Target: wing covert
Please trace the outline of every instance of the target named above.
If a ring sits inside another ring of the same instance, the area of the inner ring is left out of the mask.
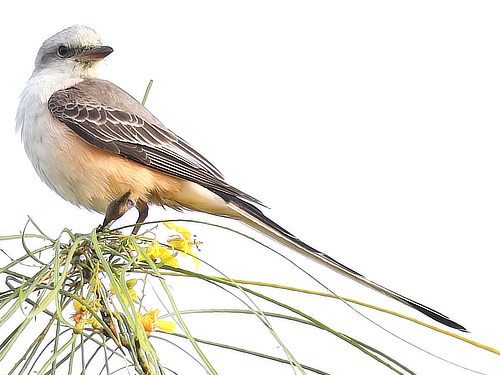
[[[109,82],[100,80],[91,80],[91,84],[101,84],[106,86],[113,85],[114,95],[124,96],[115,100],[116,103],[106,103],[105,101],[111,102],[107,96],[90,95],[86,92],[90,82],[85,81],[69,88],[55,92],[49,99],[48,107],[52,115],[92,145],[116,154],[162,172],[197,183],[209,189],[223,197],[232,196],[256,203],[261,202],[226,183],[221,172],[186,142],[164,126],[142,106],[138,107],[138,102],[122,90]],[[141,114],[130,112],[123,109],[127,100],[132,100],[131,107],[140,109]],[[147,121],[145,116],[157,121]]]

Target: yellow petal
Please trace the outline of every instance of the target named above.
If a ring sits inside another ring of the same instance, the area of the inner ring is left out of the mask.
[[[137,294],[135,290],[133,289],[128,289],[128,291],[130,295],[133,300],[137,300]]]
[[[199,268],[199,259],[195,257],[192,257],[193,260],[195,264],[196,270],[197,272]]]
[[[101,327],[101,326],[98,320],[96,318],[92,323],[92,327],[95,329],[100,329]]]
[[[141,319],[141,321],[146,332],[150,332],[153,331],[153,320],[151,316],[143,316]]]
[[[153,321],[156,321],[160,310],[158,309],[150,309],[145,315],[144,313],[144,317],[148,316],[153,318]]]
[[[95,322],[97,322],[97,319],[94,317],[90,317],[92,318],[85,319],[84,322],[85,324],[89,324],[94,325]]]
[[[76,300],[74,300],[74,305],[73,303],[76,312],[84,312],[86,311],[86,307],[83,304]]]
[[[159,243],[156,238],[154,240],[150,246],[146,249],[146,253],[151,256],[153,257],[157,257],[159,256],[160,248]]]
[[[179,266],[177,259],[173,256],[169,255],[167,256],[161,258],[161,259],[164,264],[174,267],[178,268]]]
[[[168,228],[172,230],[177,231],[176,229],[177,227],[176,225],[170,222],[164,222],[164,223]]]
[[[198,270],[199,266],[199,260],[194,253],[191,248],[191,246],[190,246],[188,251],[186,252],[190,255],[194,262],[196,267],[196,270]]]
[[[181,234],[187,240],[189,240],[191,236],[191,235],[190,231],[186,229],[181,227],[177,227],[177,232]]]
[[[183,252],[180,254],[184,256],[187,254],[185,246],[186,240],[179,238],[173,238],[168,240],[169,243],[174,249]]]
[[[191,235],[190,231],[182,227],[181,227],[169,222],[165,222],[165,224],[168,228],[177,232],[181,234],[185,239],[189,240],[191,236]]]
[[[176,327],[176,323],[175,322],[160,320],[159,320],[154,324],[154,328],[158,328],[167,333],[172,333],[174,332]]]

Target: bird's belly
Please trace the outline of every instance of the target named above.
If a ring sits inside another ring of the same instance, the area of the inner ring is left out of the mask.
[[[142,199],[147,202],[151,196],[161,187],[163,200],[162,204],[169,205],[178,208],[179,204],[172,198],[181,188],[181,180],[173,177],[162,174],[162,180],[158,180],[157,172],[139,164],[107,151],[98,148],[88,143],[64,125],[49,117],[43,126],[39,120],[33,128],[23,134],[24,147],[35,169],[42,180],[52,189],[64,199],[74,204],[98,212],[104,212],[111,201],[123,195],[126,191],[131,190],[133,199]]]

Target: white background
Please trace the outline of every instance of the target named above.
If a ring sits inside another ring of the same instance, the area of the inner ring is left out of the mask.
[[[36,52],[45,39],[64,28],[77,23],[93,27],[115,51],[108,59],[104,75],[140,100],[150,78],[155,82],[146,106],[222,170],[228,181],[273,207],[269,215],[298,236],[375,281],[445,313],[472,332],[467,337],[500,349],[498,250],[500,246],[500,130],[499,126],[500,74],[500,8],[495,1],[337,1],[248,1],[119,2],[87,0],[83,2],[13,2],[0,15],[2,84],[0,101],[2,112],[0,160],[2,209],[0,235],[19,233],[29,215],[50,234],[56,237],[65,226],[79,232],[91,231],[103,217],[71,206],[49,190],[37,177],[14,130],[18,97],[31,73]],[[471,374],[467,370],[448,364],[399,341],[335,301],[316,299],[305,302],[304,309],[327,319],[329,324],[385,351],[420,374]],[[193,226],[189,227],[204,243],[200,256],[236,278],[257,278],[319,289],[291,276],[288,266],[275,257],[260,258],[249,244],[231,236]],[[361,310],[389,330],[446,359],[483,373],[500,374],[500,357],[384,315]],[[335,374],[388,374],[392,372],[339,341],[317,335],[312,340],[283,327],[290,346],[306,340],[308,349],[296,349],[300,360]],[[294,257],[338,294],[389,307],[421,319],[425,317],[304,260]],[[214,353],[212,358],[221,374],[293,374],[293,369],[259,360],[244,366],[245,357],[219,357]],[[176,213],[158,208],[152,209],[150,219],[181,217]],[[187,309],[200,296],[177,293]],[[235,332],[224,319],[216,327],[223,336]],[[122,225],[136,220],[132,212],[120,220]],[[188,213],[184,218],[205,218]]]

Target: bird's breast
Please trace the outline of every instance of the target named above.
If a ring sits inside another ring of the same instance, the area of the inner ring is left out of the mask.
[[[139,164],[107,151],[101,149],[90,144],[52,116],[48,110],[32,111],[33,116],[22,126],[22,137],[26,152],[40,178],[53,190],[63,198],[76,205],[81,206],[93,211],[104,212],[111,201],[121,196],[128,190],[132,190],[134,199],[141,199],[147,202],[161,189],[162,203],[176,208],[180,206],[173,197],[181,188],[182,183],[180,179],[162,174],[160,179],[157,172]]]

